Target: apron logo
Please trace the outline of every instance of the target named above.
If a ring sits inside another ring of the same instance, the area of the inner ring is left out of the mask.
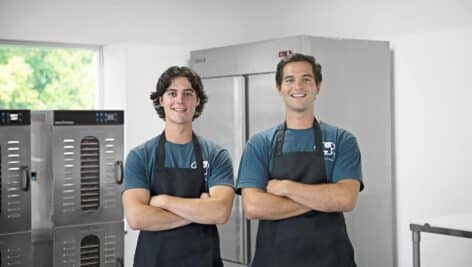
[[[335,155],[335,144],[332,142],[323,142],[323,153],[326,161],[327,160],[334,161]]]
[[[204,175],[207,176],[208,168],[209,170],[209,165],[208,161],[203,160],[205,161],[203,161],[203,165],[204,171],[205,169]],[[197,168],[197,164],[196,161],[193,161],[190,166],[192,169],[196,169]]]

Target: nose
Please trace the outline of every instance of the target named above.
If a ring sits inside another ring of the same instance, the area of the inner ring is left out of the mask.
[[[178,93],[176,97],[176,101],[179,103],[182,103],[183,102],[184,94],[182,93]]]
[[[303,79],[296,79],[294,83],[295,88],[298,89],[304,88],[303,87]]]

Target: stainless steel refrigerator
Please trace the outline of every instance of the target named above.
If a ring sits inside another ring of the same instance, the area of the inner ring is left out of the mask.
[[[29,110],[0,110],[0,266],[32,266],[31,229],[31,206],[30,173],[30,134],[31,130]]]
[[[34,200],[32,204],[32,237],[34,245],[34,257],[36,262],[43,266],[120,266],[123,262],[124,225],[121,198],[123,175],[123,111],[83,110],[79,111],[63,110],[51,110],[49,111],[33,111],[31,131],[32,135],[32,195]]]
[[[258,132],[282,122],[284,118],[283,101],[276,91],[275,82],[275,70],[280,58],[289,53],[298,52],[314,55],[323,67],[323,81],[320,94],[315,103],[315,111],[317,119],[348,129],[356,135],[361,149],[365,189],[360,194],[357,206],[354,211],[346,214],[347,228],[355,250],[356,263],[362,267],[393,266],[395,253],[394,228],[392,156],[392,99],[392,70],[391,53],[388,42],[345,39],[337,39],[306,36],[296,36],[285,38],[231,46],[191,51],[191,67],[202,76],[205,89],[209,99],[202,116],[194,122],[196,133],[215,141],[230,150],[236,175],[238,170],[239,162],[244,146],[249,137]],[[244,219],[240,197],[236,195],[231,217],[228,223],[219,227],[222,255],[226,266],[244,266],[249,265],[254,253],[257,222]]]

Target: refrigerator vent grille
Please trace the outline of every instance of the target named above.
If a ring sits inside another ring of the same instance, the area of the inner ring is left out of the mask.
[[[8,140],[6,149],[7,151],[7,170],[6,170],[8,174],[7,179],[8,183],[6,183],[7,187],[7,203],[8,207],[7,210],[7,214],[8,219],[16,219],[21,217],[21,208],[20,179],[20,164],[21,157],[20,140]]]
[[[100,151],[99,142],[96,137],[89,136],[82,139],[80,147],[81,156],[80,157],[80,173],[81,177],[80,192],[81,201],[80,201],[82,210],[89,210],[87,211],[96,210],[99,208],[100,198],[100,179],[99,181],[100,173]]]
[[[88,235],[82,239],[80,249],[80,266],[94,267],[98,267],[100,264],[100,241],[98,237],[93,235]]]

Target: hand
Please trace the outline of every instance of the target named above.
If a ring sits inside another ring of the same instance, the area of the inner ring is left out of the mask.
[[[162,195],[157,195],[152,197],[149,204],[154,207],[163,208],[168,201],[169,197],[169,196],[165,194],[160,194]]]
[[[270,179],[266,187],[267,192],[278,196],[285,196],[287,193],[287,187],[290,182],[290,180],[284,180],[274,179]]]

